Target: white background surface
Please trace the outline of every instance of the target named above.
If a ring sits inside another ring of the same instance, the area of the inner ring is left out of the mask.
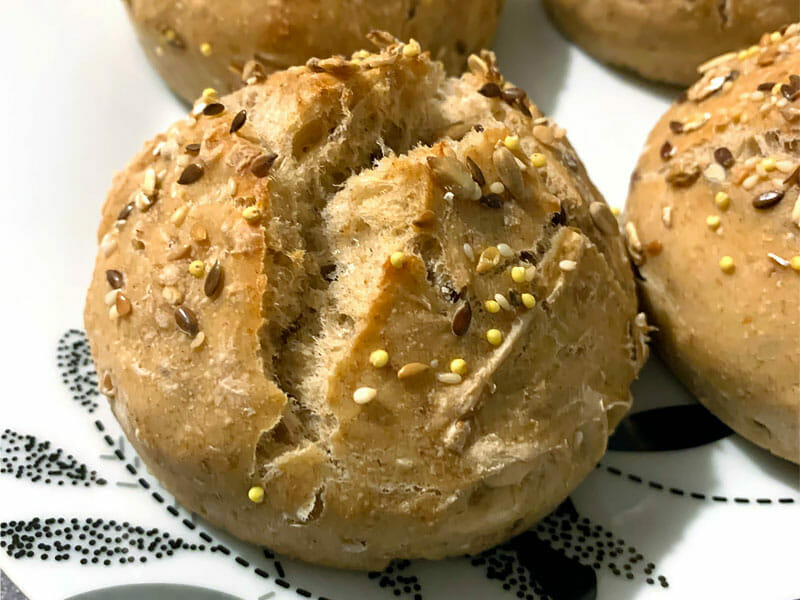
[[[0,0],[0,55],[4,56],[0,114],[0,201],[2,208],[0,311],[4,341],[0,346],[0,374],[4,382],[1,425],[49,439],[92,465],[105,449],[99,437],[89,431],[84,413],[71,407],[53,365],[57,338],[69,327],[81,327],[83,301],[94,258],[99,210],[114,171],[122,168],[145,140],[187,111],[152,72],[132,35],[119,0]],[[757,598],[783,600],[800,596],[798,505],[775,507],[693,504],[598,471],[572,496],[579,510],[658,557],[660,570],[670,575],[670,590],[631,584],[620,578],[601,577],[599,600],[635,598]],[[503,72],[564,127],[600,190],[613,206],[623,204],[629,176],[649,129],[676,91],[649,85],[600,65],[564,41],[545,18],[537,0],[509,0],[495,46]],[[797,496],[797,470],[733,437],[709,448],[660,455],[654,465],[652,455],[612,454],[603,461],[632,473],[647,473],[686,489],[743,496]],[[85,568],[36,560],[12,561],[0,551],[0,564],[34,600],[50,600],[99,586],[140,581],[194,582],[252,599],[274,587],[255,586],[234,564],[189,555],[122,569]],[[0,520],[36,515],[91,515],[125,518],[133,512],[157,527],[175,525],[140,494],[120,499],[113,485],[91,496],[91,507],[83,490],[48,488],[0,476]],[[655,366],[648,369],[636,389],[637,403],[687,402],[683,391]],[[321,589],[329,579],[363,577],[297,567],[316,594],[336,591]],[[446,584],[447,565],[424,564],[427,599]],[[362,595],[390,598],[375,586],[366,586]],[[497,598],[513,598],[494,585]]]

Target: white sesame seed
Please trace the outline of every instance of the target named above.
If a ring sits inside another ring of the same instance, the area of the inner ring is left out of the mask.
[[[437,380],[443,383],[450,384],[452,385],[461,383],[462,379],[461,375],[454,373],[438,373],[436,376]]]
[[[502,182],[497,181],[490,184],[489,189],[490,192],[496,194],[501,194],[505,191],[505,187]]]
[[[576,261],[570,260],[561,260],[559,263],[559,267],[562,271],[567,272],[573,271],[576,269],[577,265]]]
[[[438,359],[434,359],[430,361],[430,364],[431,368],[438,368],[439,364],[439,363]]]
[[[502,309],[509,311],[513,310],[512,306],[508,300],[505,296],[497,292],[494,296],[495,301],[500,305]]]
[[[504,243],[499,243],[496,247],[502,256],[506,258],[510,258],[514,256],[514,252],[512,248],[508,244]]]
[[[115,304],[117,296],[120,290],[116,289],[112,289],[104,295],[104,303],[108,306]]]
[[[112,320],[116,320],[119,318],[119,314],[115,304],[110,307],[109,312],[109,318]]]
[[[356,390],[353,394],[353,400],[356,404],[363,405],[368,403],[375,399],[377,395],[377,390],[373,388],[369,387],[361,387]]]
[[[528,282],[532,281],[535,277],[536,271],[536,267],[534,266],[530,266],[525,269],[525,281]]]
[[[758,174],[753,174],[746,178],[741,184],[743,189],[748,190],[753,189],[758,182],[760,178]]]
[[[205,332],[201,331],[195,335],[190,344],[190,349],[197,349],[202,346],[205,340]]]
[[[463,248],[464,253],[471,262],[475,262],[475,257],[474,252],[472,246],[468,243],[464,243]]]
[[[111,254],[117,249],[118,245],[117,237],[118,231],[106,233],[103,238],[100,245],[104,255],[104,257],[108,257]]]
[[[663,225],[667,228],[671,228],[672,224],[672,206],[666,206],[662,208],[662,217],[661,217]]]
[[[450,204],[452,204],[453,201],[455,197],[453,193],[448,191],[443,195],[444,200]]]

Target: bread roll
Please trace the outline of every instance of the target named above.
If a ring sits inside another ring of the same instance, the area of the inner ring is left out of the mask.
[[[385,30],[403,39],[414,38],[427,48],[452,73],[460,73],[469,54],[489,45],[505,0],[385,0],[378,2],[366,0],[241,0],[220,2],[212,0],[124,0],[128,14],[147,57],[173,91],[187,101],[193,102],[205,88],[214,88],[223,94],[239,88],[246,79],[304,63],[310,58],[350,54],[364,47],[365,35],[372,30]]]
[[[127,435],[153,473],[189,509],[242,538],[308,561],[343,567],[379,569],[395,556],[436,558],[480,551],[524,530],[555,507],[590,472],[605,450],[607,437],[630,405],[629,385],[646,357],[646,323],[637,313],[634,282],[616,222],[559,127],[543,116],[519,89],[504,83],[490,52],[471,58],[472,72],[454,79],[414,45],[391,42],[380,53],[349,59],[333,58],[275,73],[209,105],[155,137],[112,182],[99,231],[100,247],[84,316],[101,385]]]
[[[649,79],[688,86],[698,78],[697,66],[713,56],[757,42],[762,32],[775,30],[800,18],[800,1],[792,0],[544,0],[547,8],[556,23],[570,38],[603,61],[632,70]]]
[[[746,438],[789,460],[800,462],[800,203],[797,192],[800,169],[800,26],[792,25],[782,34],[765,35],[757,47],[708,62],[702,79],[689,89],[686,100],[676,103],[661,119],[652,132],[631,180],[626,229],[628,245],[644,279],[639,282],[644,302],[659,331],[656,338],[659,350],[679,377],[713,413]]]

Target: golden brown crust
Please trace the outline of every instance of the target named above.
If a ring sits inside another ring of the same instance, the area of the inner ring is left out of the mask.
[[[668,83],[689,85],[697,79],[697,66],[706,60],[727,51],[756,43],[763,31],[773,31],[800,18],[800,4],[795,0],[701,0],[688,2],[681,0],[544,0],[548,11],[558,25],[570,38],[603,61],[632,70],[647,78]]]
[[[660,331],[657,336],[660,352],[703,403],[743,436],[794,462],[800,462],[800,234],[797,173],[800,158],[800,27],[792,25],[782,37],[765,35],[758,47],[711,62],[703,78],[688,91],[688,100],[673,106],[653,129],[633,176],[627,210],[628,244],[645,280],[639,283],[646,306]]]
[[[127,0],[125,4],[141,44],[148,58],[174,92],[192,103],[205,88],[212,87],[224,94],[241,87],[246,63],[255,59],[266,74],[304,63],[311,58],[350,54],[365,47],[367,33],[373,30],[384,30],[402,39],[416,39],[452,73],[460,72],[469,54],[489,46],[505,0],[415,0],[323,2],[316,0],[238,0],[234,2],[210,2],[206,0]]]
[[[469,59],[473,72],[447,80],[441,65],[399,43],[357,61],[326,61],[277,73],[218,101],[222,106],[179,123],[150,143],[115,180],[105,206],[96,269],[87,300],[86,323],[101,383],[123,428],[152,471],[184,505],[240,537],[310,561],[352,568],[378,568],[394,557],[438,557],[482,550],[529,526],[559,503],[595,465],[605,449],[607,436],[630,405],[629,385],[646,357],[646,324],[636,313],[635,286],[617,225],[561,130],[500,77],[491,52]],[[224,280],[210,298],[189,270],[201,259],[207,272],[218,259]],[[107,269],[120,271],[131,310],[109,309]],[[177,305],[189,308],[197,319],[197,334],[183,314],[184,334],[172,318]],[[122,222],[114,222],[132,195],[139,203]],[[387,365],[373,366],[370,357],[377,348],[388,352]],[[252,485],[265,490],[262,504],[247,499]],[[233,135],[229,127],[242,109],[248,117]],[[448,365],[459,357],[467,370],[453,374]],[[486,340],[491,328],[504,338],[496,347]],[[547,164],[535,167],[530,154],[540,153]],[[186,145],[201,143],[196,155],[186,155]],[[497,313],[486,310],[486,300],[499,301]],[[275,156],[270,170],[262,169],[265,156]],[[142,189],[155,200],[147,211]],[[157,175],[153,192],[148,171]]]

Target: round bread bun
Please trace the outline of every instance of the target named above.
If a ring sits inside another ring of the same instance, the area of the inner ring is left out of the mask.
[[[124,0],[128,14],[147,57],[172,90],[188,102],[194,101],[205,88],[214,88],[221,93],[228,93],[238,88],[251,77],[303,64],[310,58],[350,54],[364,47],[365,35],[373,30],[387,31],[402,39],[415,39],[430,51],[435,59],[442,61],[449,72],[460,73],[469,54],[489,45],[496,28],[505,0],[384,0],[379,2],[366,0],[325,1],[315,0],[241,0],[220,2],[212,0]]]
[[[560,129],[530,104],[521,89],[504,84],[490,52],[471,58],[472,73],[448,79],[442,66],[411,44],[391,43],[379,53],[352,60],[333,58],[279,72],[208,105],[153,139],[113,181],[99,229],[100,247],[84,316],[101,386],[123,428],[150,469],[184,506],[237,536],[304,560],[342,567],[378,569],[395,557],[440,557],[480,551],[522,531],[554,508],[593,468],[606,448],[607,436],[630,406],[629,386],[646,356],[646,324],[637,309],[633,276],[618,225]]]
[[[800,18],[800,2],[795,0],[634,0],[543,0],[549,13],[562,31],[589,52],[605,62],[632,70],[647,78],[672,84],[689,85],[698,78],[697,66],[713,56],[757,42],[762,32],[775,30]]]
[[[798,179],[800,172],[800,25],[791,25],[782,36],[765,34],[758,47],[709,62],[702,79],[689,89],[686,100],[676,103],[660,120],[650,135],[632,178],[626,213],[626,232],[629,250],[643,277],[639,285],[646,308],[658,328],[657,347],[678,376],[713,413],[746,438],[793,462],[800,462],[800,210]]]

